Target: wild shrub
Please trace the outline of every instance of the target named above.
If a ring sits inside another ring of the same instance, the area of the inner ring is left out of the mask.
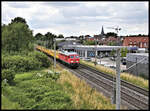
[[[15,56],[11,56],[3,57],[2,60],[2,69],[11,69],[15,71],[16,72],[26,72],[30,70],[37,69],[39,69],[40,68],[42,63],[36,60],[36,58],[26,56],[14,55]]]
[[[26,74],[20,74],[22,75],[21,77],[19,73],[15,76],[18,78],[14,79],[18,81],[16,85],[17,86],[9,86],[4,89],[3,94],[7,97],[13,102],[17,102],[22,108],[23,109],[28,109],[32,110],[33,109],[37,110],[50,109],[71,109],[72,105],[72,101],[68,95],[64,92],[62,86],[54,81],[52,81],[51,77],[45,78],[47,77],[42,76],[41,78],[37,78],[27,79],[28,78],[27,75],[29,73],[24,73]],[[39,72],[44,75],[45,74],[47,74],[43,72]],[[37,74],[30,74],[35,76]],[[23,81],[21,80],[26,79]]]
[[[28,54],[28,56],[30,56],[34,58],[35,58],[42,63],[42,67],[46,67],[46,68],[50,66],[51,63],[46,55],[41,52],[34,51],[34,52]]]
[[[11,69],[3,69],[2,72],[2,77],[1,75],[3,81],[5,79],[8,83],[12,83],[12,81],[13,81],[15,76],[15,72]]]
[[[44,77],[49,78],[50,78],[56,81],[60,76],[60,74],[54,73],[44,72],[43,76],[44,74]]]
[[[17,109],[21,109],[19,104],[17,103],[12,102],[6,97],[2,94],[1,98],[2,97],[1,101],[2,99],[1,103],[2,102],[1,108],[3,109],[1,110],[8,110]]]

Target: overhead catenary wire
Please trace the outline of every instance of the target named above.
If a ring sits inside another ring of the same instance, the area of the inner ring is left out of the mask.
[[[148,57],[145,57],[138,62],[132,65],[128,68],[127,67],[126,72],[128,70],[137,64],[141,62],[147,58]]]

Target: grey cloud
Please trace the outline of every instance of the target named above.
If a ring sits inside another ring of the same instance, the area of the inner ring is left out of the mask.
[[[145,8],[141,7],[141,4],[137,4],[110,4],[106,6],[96,7],[88,7],[83,4],[81,4],[75,7],[64,7],[59,9],[59,14],[57,15],[63,14],[60,16],[49,16],[51,17],[44,19],[46,20],[40,20],[37,15],[42,16],[40,15],[46,14],[42,11],[39,11],[37,14],[33,15],[34,19],[33,20],[33,24],[35,20],[39,24],[34,24],[33,26],[38,28],[42,27],[45,28],[54,25],[54,24],[59,25],[72,25],[77,23],[79,24],[83,22],[86,22],[87,24],[90,22],[97,23],[95,22],[108,23],[128,23],[126,24],[144,23],[147,19],[148,14],[146,12]],[[116,15],[114,17],[113,14],[115,11]],[[61,4],[57,3],[53,5],[59,5]],[[63,6],[63,3],[60,5]],[[141,8],[138,8],[139,7]],[[47,22],[48,21],[50,22]]]
[[[59,25],[66,25],[70,24],[70,25],[75,23],[74,19],[61,18],[61,17],[56,19],[56,17],[51,17],[43,19],[42,20],[37,17],[39,16],[35,16],[32,18],[33,19],[28,22],[32,25],[33,28],[47,28]]]
[[[65,27],[61,29],[61,31],[67,34],[71,33],[72,32],[77,33],[81,30],[86,30],[84,31],[90,30],[91,32],[96,30],[98,25],[102,25],[119,24],[120,26],[123,24],[127,25],[132,24],[132,25],[139,24],[148,23],[148,11],[145,7],[143,3],[112,3],[102,6],[93,6],[89,7],[83,3],[73,2],[45,2],[41,4],[43,5],[44,3],[45,7],[50,6],[51,6],[57,9],[56,14],[52,14],[47,12],[49,10],[45,10],[39,9],[30,16],[32,16],[30,20],[28,20],[28,23],[30,27],[34,29],[51,28],[58,30],[58,27],[63,27],[61,26]],[[10,4],[9,2],[9,6],[13,7],[18,8],[30,7],[32,5],[29,5],[21,3],[14,3]],[[11,19],[15,12],[11,13],[7,12],[7,13]],[[6,15],[2,17],[2,21],[6,21],[5,17],[7,16]],[[80,28],[86,26],[87,23],[87,29],[82,29]],[[116,13],[116,15],[113,14]],[[80,26],[81,23],[81,27]]]
[[[99,8],[93,7],[88,7],[83,4],[82,5],[75,7],[69,7],[71,8],[66,7],[60,10],[63,14],[64,16],[69,17],[73,17],[88,16],[107,16],[112,15],[103,7]]]
[[[76,6],[80,5],[80,3],[74,2],[45,2],[42,4],[49,6],[62,7],[69,7]]]
[[[32,7],[28,4],[25,4],[25,2],[8,2],[8,4],[10,7],[17,8],[29,8]]]
[[[142,23],[146,22],[146,21],[148,18],[148,9],[147,11],[144,5],[144,3],[133,3],[135,2],[129,4],[129,3],[118,4],[120,3],[114,4],[107,9],[111,11],[110,12],[114,13],[115,11],[116,15],[111,17],[113,18],[110,20],[115,21],[121,23],[133,24],[138,23]]]

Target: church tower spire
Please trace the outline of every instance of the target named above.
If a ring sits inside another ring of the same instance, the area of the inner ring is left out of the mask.
[[[104,35],[104,30],[102,25],[101,35]]]

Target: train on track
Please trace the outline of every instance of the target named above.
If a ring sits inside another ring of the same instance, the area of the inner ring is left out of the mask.
[[[61,51],[56,51],[56,58],[57,60],[71,68],[77,68],[78,67],[80,63],[80,59],[78,54],[75,52]],[[54,50],[48,49],[44,47],[38,45],[37,47],[36,45],[36,49],[52,57],[54,57]]]

